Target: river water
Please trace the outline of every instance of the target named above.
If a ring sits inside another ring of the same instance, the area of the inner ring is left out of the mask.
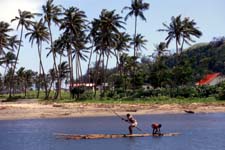
[[[105,134],[128,133],[127,124],[119,119],[118,117],[94,117],[76,118],[54,119],[34,119],[26,120],[4,121],[0,121],[0,150],[216,150],[225,150],[225,113],[217,113],[215,114],[181,114],[159,115],[146,115],[134,116],[139,122],[139,126],[142,130],[151,132],[150,125],[153,122],[160,122],[162,125],[162,132],[178,132],[182,134],[180,135],[172,137],[146,137],[130,138],[108,139],[86,140],[69,140],[57,139],[54,134],[56,133],[85,134],[100,133]],[[135,133],[141,133],[137,130],[134,130]]]

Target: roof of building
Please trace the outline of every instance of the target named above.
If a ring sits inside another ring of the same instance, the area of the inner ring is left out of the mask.
[[[202,79],[195,84],[197,85],[201,85],[199,86],[203,85],[207,85],[208,84],[216,78],[222,74],[218,73],[211,73],[213,74],[208,74],[203,77],[203,79]]]
[[[74,82],[73,87],[94,87],[96,85],[93,83],[75,83]],[[71,84],[68,85],[71,86]]]

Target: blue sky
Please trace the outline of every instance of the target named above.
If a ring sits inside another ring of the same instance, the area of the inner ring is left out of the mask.
[[[171,16],[177,16],[181,14],[184,17],[189,17],[197,22],[197,25],[203,33],[203,35],[200,39],[196,39],[197,43],[204,42],[209,42],[214,37],[225,36],[225,13],[224,8],[225,4],[225,0],[143,0],[146,2],[150,3],[150,9],[144,13],[148,21],[146,22],[138,19],[138,32],[145,36],[148,41],[146,46],[148,50],[144,50],[144,55],[150,55],[154,49],[154,45],[164,40],[167,33],[157,32],[158,29],[163,28],[162,24],[163,22],[169,24]],[[86,12],[87,17],[88,15],[88,21],[98,17],[102,9],[115,10],[123,16],[125,16],[126,12],[122,14],[121,11],[124,6],[129,6],[132,0],[54,0],[56,4],[60,4],[67,8],[71,6],[75,6]],[[41,6],[45,4],[45,0],[0,0],[0,20],[9,22],[13,18],[17,15],[17,11],[20,7],[21,10],[28,10],[34,12],[41,12]],[[37,49],[35,44],[32,49],[26,38],[23,43],[24,47],[23,46],[21,50],[18,67],[23,66],[29,69],[38,70],[38,64]],[[127,30],[125,31],[132,35],[133,35],[134,29],[134,18],[129,18],[126,25]],[[52,58],[50,57],[46,59],[45,53],[43,53],[43,58],[46,70],[52,67]],[[54,29],[55,36],[59,34],[58,30]],[[114,61],[112,59],[110,68],[115,65]],[[84,69],[86,69],[88,64],[82,63]],[[175,45],[171,43],[170,49],[174,49]],[[0,67],[0,72],[2,69]],[[12,26],[15,27],[15,24]]]

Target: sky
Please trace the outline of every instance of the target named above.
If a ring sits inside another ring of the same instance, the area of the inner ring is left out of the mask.
[[[160,42],[164,41],[167,34],[162,32],[158,32],[157,30],[163,28],[162,22],[163,23],[169,24],[172,16],[182,15],[182,17],[189,17],[196,21],[198,29],[204,33],[200,39],[196,39],[196,43],[208,42],[212,40],[213,37],[225,36],[225,12],[224,8],[225,4],[225,0],[142,0],[150,4],[149,10],[144,12],[144,14],[147,19],[147,21],[138,20],[138,27],[137,32],[143,35],[148,41],[146,45],[147,50],[143,50],[143,55],[151,55],[154,49],[154,45],[158,44]],[[73,6],[77,7],[85,12],[90,22],[94,18],[98,18],[99,15],[102,9],[114,10],[115,9],[117,13],[124,17],[127,12],[121,13],[122,8],[125,6],[130,6],[132,0],[54,0],[55,4],[59,4],[66,8]],[[4,21],[10,23],[11,19],[18,15],[18,9],[31,11],[32,12],[42,12],[41,7],[45,4],[46,0],[0,0],[0,21]],[[19,62],[18,67],[23,67],[34,70],[34,71],[38,71],[39,65],[36,45],[31,46],[27,39],[23,39],[23,45],[19,58]],[[127,32],[132,36],[134,32],[134,17],[128,19],[125,26]],[[47,50],[43,49],[43,56],[44,66],[48,71],[52,66],[52,57],[46,58]],[[56,39],[60,32],[56,28],[52,30]],[[109,67],[115,66],[115,60],[112,59]],[[87,69],[87,63],[82,63],[82,68]],[[169,49],[175,49],[175,44],[171,44]],[[12,28],[16,29],[16,23],[12,23]],[[0,73],[4,69],[0,67]]]

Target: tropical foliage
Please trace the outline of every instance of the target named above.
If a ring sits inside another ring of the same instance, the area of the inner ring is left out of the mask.
[[[139,17],[141,20],[148,21],[144,14],[149,8],[150,4],[146,3],[142,0],[132,0],[130,6],[124,7],[123,11],[128,11],[124,18],[114,10],[103,9],[97,18],[89,20],[84,11],[74,6],[68,8],[64,8],[60,5],[55,5],[54,0],[47,0],[42,7],[42,14],[19,10],[17,15],[12,21],[17,21],[17,30],[19,30],[19,41],[8,23],[0,21],[0,66],[4,68],[4,72],[1,74],[0,87],[1,93],[7,93],[10,98],[17,93],[23,93],[23,97],[28,97],[28,91],[33,91],[39,97],[40,93],[44,93],[44,99],[61,99],[63,91],[78,99],[86,99],[100,96],[100,98],[108,97],[116,99],[139,98],[156,96],[177,97],[194,97],[215,96],[223,100],[224,85],[222,84],[216,87],[196,87],[195,84],[204,74],[212,72],[218,72],[225,73],[225,50],[224,37],[215,38],[209,43],[191,46],[184,50],[185,44],[190,45],[195,42],[194,38],[200,38],[202,33],[193,19],[179,15],[171,17],[171,22],[168,24],[163,23],[164,28],[157,31],[167,32],[166,38],[156,45],[153,54],[148,51],[147,42],[143,33],[137,33]],[[35,72],[29,69],[23,67],[17,68],[20,61],[20,52],[23,48],[23,44],[26,39],[38,53],[39,72]],[[134,35],[132,36],[126,32],[126,25],[125,21],[133,15],[135,19],[134,23]],[[48,52],[46,59],[52,60],[52,67],[47,71],[44,62],[45,57],[42,52],[47,48]],[[113,61],[117,62],[114,68],[108,69],[108,64]],[[175,40],[176,54],[169,47]],[[84,70],[84,62],[88,63],[87,71]],[[143,49],[148,54],[147,56],[143,56]],[[130,57],[131,47],[134,54]],[[58,34],[52,31],[57,28]],[[142,87],[148,87],[145,91]]]

